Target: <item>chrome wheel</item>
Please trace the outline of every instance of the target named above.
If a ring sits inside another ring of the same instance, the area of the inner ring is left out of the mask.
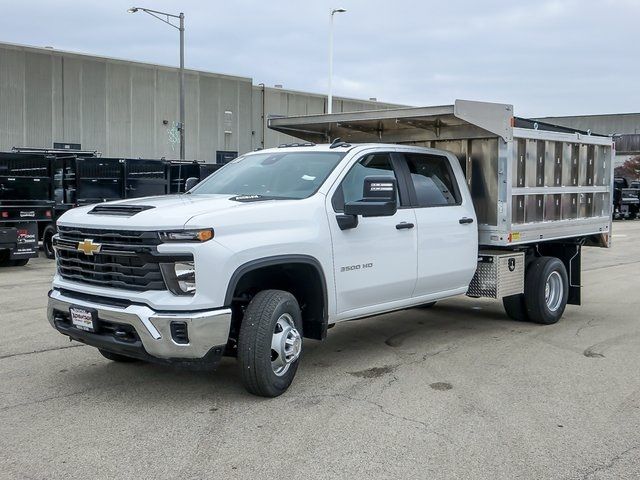
[[[273,371],[276,375],[281,376],[287,372],[292,363],[296,361],[299,357],[302,349],[302,338],[295,326],[294,320],[290,314],[285,313],[280,316],[276,322],[272,337],[271,348],[271,363]]]
[[[563,301],[564,289],[561,275],[556,271],[551,272],[547,278],[545,286],[545,299],[548,309],[553,312],[557,311],[561,306]]]

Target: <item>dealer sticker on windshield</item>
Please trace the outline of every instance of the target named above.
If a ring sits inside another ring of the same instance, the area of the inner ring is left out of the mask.
[[[77,328],[85,331],[94,332],[94,324],[92,310],[82,309],[84,308],[70,307],[70,313],[72,324]]]

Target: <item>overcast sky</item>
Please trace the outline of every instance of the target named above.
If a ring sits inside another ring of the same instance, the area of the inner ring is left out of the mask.
[[[154,1],[139,0],[138,6],[170,11],[183,10],[186,16],[186,67],[253,78],[255,83],[283,84],[285,88],[326,93],[329,14],[330,7],[345,7],[349,12],[335,16],[334,94],[420,106],[452,103],[455,98],[513,103],[517,115],[526,116],[631,112],[640,112],[640,0],[448,0],[444,1],[374,0],[210,0]],[[143,13],[127,14],[128,0],[34,0],[5,2],[0,20],[0,40],[10,42],[170,65],[178,63],[178,32]]]

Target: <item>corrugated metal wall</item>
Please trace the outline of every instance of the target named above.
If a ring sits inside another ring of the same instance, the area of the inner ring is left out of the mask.
[[[0,43],[0,150],[10,150],[13,146],[51,148],[54,142],[79,143],[85,150],[97,150],[110,157],[179,158],[179,144],[172,128],[179,116],[179,85],[178,70],[173,68]],[[262,87],[252,87],[252,79],[188,70],[185,75],[186,145],[186,158],[215,161],[217,151],[236,151],[241,153],[264,146],[275,146],[292,138],[263,128],[263,122],[272,115],[296,115],[326,112],[326,96],[269,88],[264,89],[264,111]],[[375,102],[334,98],[334,112],[381,108],[394,106]]]

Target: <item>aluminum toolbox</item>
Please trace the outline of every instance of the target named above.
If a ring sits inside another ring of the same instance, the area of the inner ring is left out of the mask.
[[[478,259],[478,266],[466,294],[471,297],[479,297],[500,298],[507,296],[523,293],[524,287],[525,256],[524,252],[499,251],[488,251],[484,250],[479,252]]]
[[[611,138],[514,117],[512,105],[456,100],[454,105],[396,109],[269,119],[268,127],[283,133],[312,142],[327,142],[339,137],[345,141],[362,143],[371,142],[424,146],[452,152],[461,162],[471,192],[479,224],[479,243],[485,246],[508,246],[564,238],[593,236],[599,246],[609,246],[611,226],[613,169],[613,144]]]

